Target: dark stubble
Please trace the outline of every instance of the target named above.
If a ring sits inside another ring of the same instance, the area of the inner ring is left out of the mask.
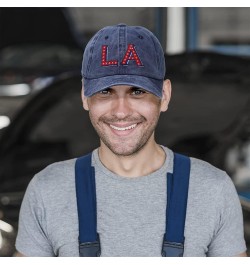
[[[116,150],[114,144],[110,138],[110,136],[106,134],[104,130],[101,129],[102,126],[107,126],[103,124],[109,124],[123,122],[135,123],[139,123],[139,127],[147,123],[147,119],[141,115],[137,117],[125,117],[127,118],[121,120],[116,118],[117,117],[108,118],[110,117],[100,117],[98,121],[96,122],[93,117],[91,112],[90,110],[89,114],[92,124],[95,129],[101,140],[115,155],[120,156],[132,156],[136,154],[141,150],[143,149],[154,132],[157,125],[159,119],[159,115],[155,118],[151,124],[147,124],[147,126],[145,126],[145,130],[141,130],[141,134],[139,138],[136,143],[134,143],[132,147],[127,150],[125,145],[123,149]],[[121,139],[120,145],[121,144],[122,146],[122,144],[126,145],[126,139]]]

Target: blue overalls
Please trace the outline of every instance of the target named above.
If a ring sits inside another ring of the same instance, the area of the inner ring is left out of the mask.
[[[173,173],[167,173],[167,194],[166,217],[166,231],[164,235],[162,247],[162,256],[167,257],[182,257],[184,252],[184,231],[188,193],[190,170],[190,158],[180,154],[174,153],[174,164]],[[97,257],[101,255],[101,247],[98,233],[97,232],[96,192],[95,181],[95,171],[91,164],[92,152],[87,155],[76,159],[75,170],[77,205],[79,222],[79,257]]]

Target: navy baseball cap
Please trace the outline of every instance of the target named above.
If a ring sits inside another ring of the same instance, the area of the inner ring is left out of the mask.
[[[162,97],[162,89],[165,73],[165,64],[164,53],[161,44],[153,33],[144,27],[138,26],[128,26],[124,24],[117,24],[119,25],[105,27],[96,33],[90,40],[85,49],[83,56],[82,69],[81,73],[83,78],[84,90],[84,96],[89,97],[98,92],[116,85],[127,85],[134,86],[145,89],[147,91],[152,93],[158,97]]]

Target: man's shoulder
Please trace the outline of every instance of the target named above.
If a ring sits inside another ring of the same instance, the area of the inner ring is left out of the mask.
[[[225,187],[232,186],[233,184],[231,179],[227,173],[221,169],[218,168],[207,162],[206,161],[191,157],[191,177],[192,181],[201,187],[202,186],[208,187],[218,191]]]
[[[31,181],[31,185],[33,185],[40,189],[45,190],[49,190],[55,188],[55,187],[59,188],[61,186],[66,186],[73,182],[74,178],[74,172],[75,164],[76,158],[72,159],[56,162],[49,165],[35,175]]]
[[[216,176],[220,175],[224,175],[226,174],[225,171],[222,170],[206,161],[197,158],[191,157],[190,156],[191,164],[191,170],[196,173],[201,173],[211,175],[216,175]]]
[[[75,167],[76,161],[78,157],[66,160],[52,163],[47,166],[35,175],[30,182],[29,186],[31,186],[33,191],[34,190],[39,191],[43,193],[54,192],[58,191],[59,190],[67,192],[72,190],[75,189]],[[84,156],[84,155],[79,157],[79,158]]]
[[[72,159],[67,160],[56,162],[55,162],[49,165],[39,172],[37,175],[52,175],[50,176],[57,175],[64,175],[65,173],[69,173],[74,169],[76,158],[74,158]]]

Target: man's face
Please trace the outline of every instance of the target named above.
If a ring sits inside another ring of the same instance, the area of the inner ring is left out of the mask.
[[[150,141],[154,139],[154,131],[158,121],[161,111],[165,111],[167,109],[165,99],[161,99],[150,93],[142,89],[125,85],[118,85],[99,92],[88,98],[83,97],[84,108],[89,111],[91,121],[101,140],[101,147],[104,143],[114,154],[122,156],[128,156],[136,153]]]

